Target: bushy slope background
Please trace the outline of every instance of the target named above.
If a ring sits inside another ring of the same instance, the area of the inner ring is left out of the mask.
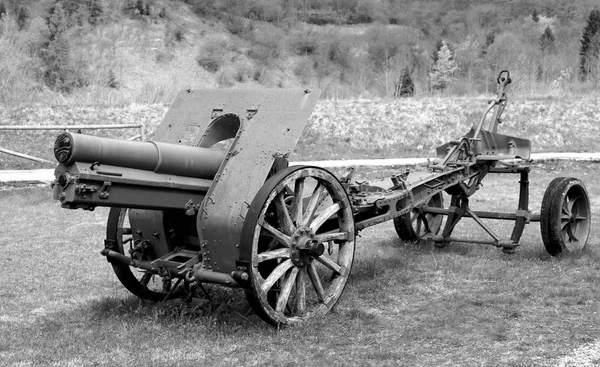
[[[324,95],[309,120],[292,160],[434,156],[434,147],[463,135],[480,117],[495,89],[498,70],[510,69],[513,80],[501,132],[531,139],[534,151],[600,151],[600,12],[597,0],[527,0],[523,1],[315,0],[0,0],[0,125],[126,124],[143,123],[149,139],[178,92],[190,88],[319,87]],[[52,147],[56,132],[0,131],[0,147],[52,160]],[[0,169],[51,167],[0,153]],[[138,131],[85,131],[83,132],[126,139]],[[407,78],[412,86],[398,100],[398,86],[405,87]]]
[[[478,95],[495,90],[494,76],[502,69],[512,70],[515,91],[527,94],[587,93],[598,90],[600,83],[599,65],[600,34],[595,27],[587,33],[591,47],[588,51],[587,71],[581,68],[581,52],[591,14],[598,6],[597,0],[481,0],[425,1],[411,0],[86,0],[0,0],[0,102],[7,104],[38,102],[58,104],[127,103],[171,102],[178,91],[185,88],[266,86],[271,87],[313,86],[321,88],[326,98],[371,97],[392,97],[406,75],[414,86],[414,95]],[[436,84],[432,77],[433,70],[442,70],[447,78]],[[437,65],[443,47],[447,53],[446,65]]]

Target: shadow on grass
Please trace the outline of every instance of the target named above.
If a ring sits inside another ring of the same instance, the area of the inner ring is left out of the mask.
[[[110,327],[145,330],[159,327],[167,332],[181,330],[200,328],[205,331],[216,332],[222,336],[234,335],[240,332],[249,333],[273,328],[254,314],[247,302],[243,291],[214,286],[209,288],[211,300],[196,298],[189,302],[179,299],[160,302],[146,301],[133,296],[117,297],[105,297],[91,300],[74,309],[67,310],[48,315],[40,320],[35,327],[50,334],[80,327],[87,327],[91,329],[101,327]]]
[[[452,254],[471,257],[485,256],[488,254],[498,254],[499,257],[505,260],[520,260],[563,261],[571,262],[589,258],[598,258],[600,254],[593,246],[587,246],[583,251],[579,252],[566,253],[558,256],[553,256],[548,253],[542,245],[538,245],[534,243],[523,242],[517,247],[513,253],[503,253],[501,248],[488,245],[453,242],[443,247],[437,247],[428,241],[416,242],[404,242],[398,240],[394,241],[386,241],[388,246],[397,247],[408,253],[425,255]]]

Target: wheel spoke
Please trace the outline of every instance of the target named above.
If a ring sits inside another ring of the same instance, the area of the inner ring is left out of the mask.
[[[302,219],[302,226],[306,226],[311,221],[314,216],[317,209],[321,201],[321,195],[325,189],[325,186],[320,183],[318,183],[313,192],[308,202],[306,210]]]
[[[566,231],[569,239],[569,242],[575,242],[579,241],[577,237],[575,236],[574,232],[576,232],[576,228],[572,228],[576,226],[575,225],[573,222],[573,225],[568,226]]]
[[[316,235],[316,240],[320,243],[337,240],[348,240],[349,236],[348,232],[335,232],[331,233],[327,233],[318,235]]]
[[[150,281],[153,275],[154,274],[148,273],[146,273],[140,278],[139,283],[146,287]]]
[[[281,291],[278,298],[276,306],[276,311],[283,312],[286,307],[290,294],[295,283],[299,268],[293,267],[288,276],[284,279]]]
[[[419,215],[420,214],[412,212],[414,213],[411,213],[411,223],[414,223],[417,219],[418,221]]]
[[[338,212],[341,208],[339,204],[340,203],[336,203],[332,205],[331,205],[320,214],[311,222],[310,227],[312,230],[316,232],[321,226],[328,219],[334,214]]]
[[[430,227],[429,223],[433,221],[433,216],[428,214],[427,214],[423,216],[423,221],[425,232],[426,234],[432,232]]]
[[[261,286],[261,292],[265,295],[271,288],[293,265],[292,261],[289,258],[276,267],[267,278]]]
[[[261,220],[260,222],[259,220],[259,225],[268,232],[280,243],[288,247],[291,247],[291,237],[283,233],[269,224],[263,220]]]
[[[295,222],[297,226],[300,226],[302,222],[303,210],[303,201],[304,187],[305,177],[300,177],[302,178],[297,179],[295,183],[294,192],[294,197],[292,205],[292,212],[293,218],[292,218]]]
[[[576,206],[575,204],[572,208],[572,213],[574,220],[579,221],[587,220],[589,218],[587,218],[585,209],[583,210],[583,214],[581,209],[585,207],[586,203],[582,196],[578,196],[577,199]]]
[[[328,257],[322,255],[314,258],[328,268],[341,275],[342,275],[343,271],[343,268]]]
[[[306,282],[307,274],[305,269],[301,269],[296,279],[296,304],[297,314],[300,315],[304,314],[306,310]]]
[[[570,217],[571,215],[570,207],[569,206],[568,201],[568,197],[566,197],[563,203],[562,209],[562,213],[565,215]]]
[[[276,196],[275,203],[277,211],[277,215],[280,223],[286,235],[290,235],[294,232],[295,228],[284,200],[284,192],[283,192]]]
[[[421,232],[422,220],[422,216],[420,215],[419,214],[418,219],[416,225],[416,229],[415,231],[417,235],[418,236],[420,237],[421,236]]]
[[[573,214],[573,210],[576,203],[581,197],[582,196],[578,196],[574,198],[570,197],[572,198],[567,197],[567,203],[568,209],[570,214]]]
[[[258,254],[257,256],[259,264],[261,262],[263,262],[269,260],[281,258],[289,258],[289,249],[287,248],[280,248],[275,250],[263,252]]]
[[[314,262],[311,262],[307,268],[307,272],[317,296],[318,301],[321,302],[324,300],[324,289],[322,285],[315,266]]]

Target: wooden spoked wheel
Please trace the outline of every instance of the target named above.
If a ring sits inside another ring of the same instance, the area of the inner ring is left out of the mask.
[[[117,277],[124,286],[133,294],[143,299],[158,301],[164,300],[169,293],[170,287],[170,281],[152,273],[144,270],[132,267],[116,260],[110,260],[114,271]],[[129,216],[129,211],[136,209],[120,208],[111,208],[109,215],[107,226],[107,239],[116,241],[114,250],[128,257],[138,260],[151,260],[147,255],[143,255],[140,249],[144,247],[144,244],[138,241],[130,223]]]
[[[540,227],[544,245],[549,254],[555,256],[566,253],[576,253],[581,251],[586,247],[591,225],[591,210],[587,190],[581,181],[575,178],[560,177],[553,180],[546,190],[543,198],[540,216]]]
[[[443,215],[441,214],[430,213],[424,210],[425,207],[443,208],[443,197],[442,193],[438,193],[429,199],[424,206],[414,208],[412,212],[403,215],[393,219],[394,227],[401,240],[409,242],[417,241],[429,238],[439,232],[442,225]]]
[[[261,318],[272,324],[294,324],[315,316],[327,313],[335,304],[344,290],[353,263],[355,232],[352,208],[345,190],[335,176],[320,167],[294,166],[281,170],[267,181],[255,197],[247,214],[242,232],[241,255],[249,264],[249,283],[246,292],[250,305]]]

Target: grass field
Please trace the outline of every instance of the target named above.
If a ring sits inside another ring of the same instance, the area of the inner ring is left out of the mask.
[[[263,322],[249,310],[242,291],[209,286],[213,302],[188,305],[172,301],[162,304],[142,302],[129,295],[114,276],[111,267],[100,254],[108,210],[100,208],[93,212],[63,210],[52,198],[48,187],[0,191],[0,242],[2,278],[0,292],[0,364],[14,366],[113,366],[117,365],[168,366],[214,365],[329,366],[533,366],[582,365],[566,358],[577,348],[594,346],[600,333],[600,232],[593,225],[587,252],[553,259],[544,251],[537,223],[528,224],[521,246],[512,256],[487,246],[453,244],[442,250],[423,245],[400,242],[390,222],[363,231],[358,238],[354,264],[346,290],[332,313],[297,326],[278,330]],[[597,164],[578,164],[565,162],[535,166],[531,175],[531,209],[537,212],[546,186],[555,176],[575,176],[585,181],[590,195],[594,224],[600,216],[600,183]],[[515,210],[518,176],[493,175],[486,178],[483,189],[471,201],[475,209]],[[483,235],[471,222],[464,222],[456,231],[465,237],[483,239]],[[368,179],[389,175],[392,171],[360,169],[358,175]],[[492,223],[498,233],[508,236],[510,223]]]

